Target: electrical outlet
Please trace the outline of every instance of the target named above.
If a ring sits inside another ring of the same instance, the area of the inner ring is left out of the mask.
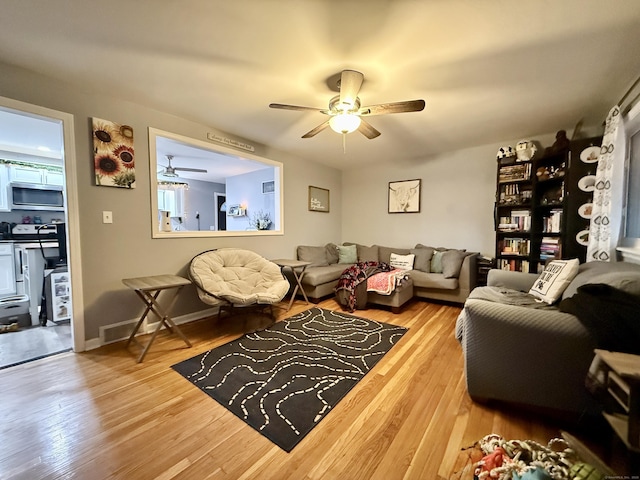
[[[102,213],[103,219],[103,223],[105,224],[109,224],[113,223],[113,219],[112,212],[110,211],[103,211]]]

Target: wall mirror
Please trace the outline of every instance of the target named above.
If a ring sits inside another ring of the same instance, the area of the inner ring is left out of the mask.
[[[282,189],[283,167],[281,163],[260,157],[250,153],[152,128],[149,129],[150,176],[152,215],[152,238],[235,236],[272,235],[283,235],[283,194]]]

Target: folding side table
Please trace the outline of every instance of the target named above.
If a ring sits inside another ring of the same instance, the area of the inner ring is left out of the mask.
[[[190,280],[179,276],[166,274],[162,275],[132,278],[122,280],[123,284],[135,291],[146,307],[142,315],[131,334],[125,346],[128,347],[132,340],[138,343],[134,338],[138,330],[150,311],[154,313],[160,320],[157,324],[153,332],[149,341],[144,348],[137,361],[139,364],[143,360],[146,354],[163,324],[170,332],[174,331],[190,348],[191,344],[171,318],[169,314],[177,297],[180,290],[185,286],[191,284]],[[162,307],[157,300],[161,290],[176,289],[175,294],[166,307]]]
[[[292,273],[296,281],[296,284],[291,296],[287,311],[291,308],[299,289],[302,293],[305,300],[309,305],[309,302],[301,282],[305,274],[306,267],[311,264],[311,262],[286,259],[277,259],[271,261],[281,267],[281,270],[289,269]]]

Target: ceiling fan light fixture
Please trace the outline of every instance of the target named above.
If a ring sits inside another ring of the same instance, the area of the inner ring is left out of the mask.
[[[357,115],[348,113],[345,113],[332,116],[329,122],[330,127],[337,133],[344,134],[350,133],[358,129],[360,125],[361,121],[360,117]]]

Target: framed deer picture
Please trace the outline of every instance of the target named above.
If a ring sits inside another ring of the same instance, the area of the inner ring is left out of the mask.
[[[388,213],[420,213],[420,197],[421,179],[414,179],[408,180],[389,182],[388,199]]]

